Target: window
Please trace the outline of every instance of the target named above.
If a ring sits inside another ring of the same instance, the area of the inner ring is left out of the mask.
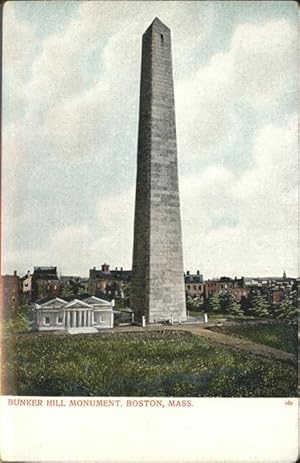
[[[162,34],[160,34],[161,42],[163,45],[164,41],[164,35]]]
[[[58,317],[58,324],[61,324],[63,322],[63,318],[62,317]]]
[[[50,317],[45,317],[45,324],[49,325],[50,323]]]
[[[190,290],[190,285],[187,285],[187,289]]]

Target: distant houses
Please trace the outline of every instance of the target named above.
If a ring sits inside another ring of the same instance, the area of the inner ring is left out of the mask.
[[[116,307],[129,310],[129,302],[131,271],[122,268],[111,270],[109,264],[103,263],[98,270],[96,267],[90,268],[88,277],[58,275],[57,267],[50,266],[34,267],[32,274],[29,270],[24,276],[19,277],[16,271],[11,275],[5,275],[1,277],[2,312],[4,319],[16,314],[21,305],[31,305],[34,309],[37,316],[33,325],[39,330],[68,330],[74,328],[87,328],[112,327],[112,300],[116,300]],[[214,296],[227,297],[230,293],[238,303],[245,305],[249,299],[256,295],[263,295],[270,305],[275,307],[285,299],[286,295],[290,294],[296,290],[297,279],[286,276],[285,271],[282,277],[252,278],[232,278],[224,276],[217,278],[204,280],[203,276],[198,269],[195,274],[188,271],[184,274],[185,290],[187,298],[191,298],[196,301],[199,307],[203,306]],[[120,315],[114,310],[115,320],[123,319],[124,314]],[[127,318],[131,317],[130,311]]]

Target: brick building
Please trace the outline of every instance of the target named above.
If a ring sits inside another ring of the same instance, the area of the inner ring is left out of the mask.
[[[20,279],[15,270],[13,275],[5,275],[1,276],[1,288],[2,310],[2,314],[5,319],[15,312],[20,304],[22,299],[21,297],[22,293],[22,288]]]
[[[124,285],[129,283],[131,278],[131,271],[127,270],[115,268],[115,270],[110,270],[110,266],[105,263],[101,267],[101,269],[97,269],[95,267],[89,271],[88,292],[92,295],[105,295],[109,298],[114,298],[122,295]]]
[[[204,286],[203,275],[199,273],[201,271],[197,270],[196,274],[191,274],[189,270],[184,274],[185,286],[185,291],[187,296],[200,298],[203,297],[204,293]]]
[[[224,276],[218,279],[208,280],[204,282],[204,296],[206,299],[215,294],[220,294],[224,293],[229,292],[235,295],[238,302],[242,296],[247,296],[247,289],[245,288],[244,277],[239,278],[235,277],[234,279]]]
[[[60,289],[61,284],[57,275],[57,267],[34,267],[34,270],[32,274],[28,270],[27,274],[22,279],[24,298],[26,302],[35,301],[47,297],[55,297],[59,295]]]

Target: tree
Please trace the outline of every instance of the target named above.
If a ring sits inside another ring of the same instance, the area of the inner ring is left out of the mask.
[[[297,296],[296,291],[292,291],[292,293],[288,294],[286,294],[285,298],[280,302],[278,306],[274,311],[274,316],[277,318],[292,318],[297,316]]]
[[[79,280],[68,280],[60,289],[60,295],[62,298],[65,297],[75,297],[78,295],[84,294],[86,292],[85,288],[81,284]]]
[[[211,295],[208,300],[208,308],[210,312],[217,313],[221,311],[221,307],[219,295],[215,293],[216,294]]]
[[[122,308],[129,307],[130,305],[130,283],[123,283],[119,288],[115,287],[113,293],[114,295],[115,293],[115,300],[116,308]]]
[[[30,330],[30,324],[28,319],[24,314],[20,314],[15,317],[16,318],[11,318],[5,322],[4,327],[4,332],[9,334],[13,334],[21,332],[26,332]]]
[[[74,294],[74,293],[71,287],[67,286],[62,286],[60,290],[60,295],[62,298],[65,297],[73,296]]]
[[[270,308],[269,304],[265,296],[258,294],[252,296],[250,300],[249,315],[256,317],[268,317]]]
[[[186,300],[186,304],[187,310],[191,311],[195,311],[199,310],[200,302],[199,298],[195,297],[188,296]]]
[[[243,315],[243,310],[242,312],[241,306],[236,300],[234,296],[234,295],[229,293],[228,296],[226,303],[226,309],[227,313],[231,315],[238,316]]]

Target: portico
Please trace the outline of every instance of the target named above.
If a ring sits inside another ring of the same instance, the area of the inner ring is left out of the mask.
[[[65,328],[72,328],[89,327],[93,326],[93,309],[87,304],[82,301],[75,299],[63,307],[64,313],[64,324]]]
[[[66,328],[75,327],[87,327],[92,326],[92,319],[93,319],[91,310],[78,310],[75,309],[71,310],[65,310],[64,313],[64,325]]]
[[[66,331],[72,334],[87,332],[97,332],[98,329],[113,327],[113,303],[92,296],[84,300],[74,299],[70,302],[57,298],[50,300],[41,304],[35,303],[34,306],[36,314],[36,328],[40,331]]]

